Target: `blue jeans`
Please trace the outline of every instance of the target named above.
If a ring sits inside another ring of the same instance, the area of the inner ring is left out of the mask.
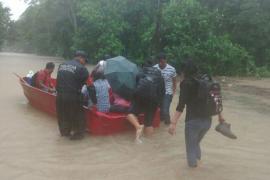
[[[170,105],[172,101],[172,97],[174,96],[167,94],[163,97],[162,103],[160,109],[160,114],[161,120],[165,121],[165,123],[170,123]]]
[[[185,123],[185,139],[186,147],[187,159],[188,165],[192,167],[197,166],[197,160],[200,160],[201,158],[201,152],[200,143],[203,138],[211,126],[211,122],[212,122],[211,118],[204,118],[200,119],[194,119],[190,120]]]

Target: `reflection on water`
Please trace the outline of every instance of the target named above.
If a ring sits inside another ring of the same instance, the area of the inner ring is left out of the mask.
[[[143,144],[138,145],[133,142],[134,136],[134,131],[104,137],[87,135],[84,140],[74,142],[59,136],[57,122],[55,118],[37,110],[30,105],[24,96],[17,79],[11,72],[15,72],[21,75],[27,74],[29,70],[38,70],[44,68],[46,62],[53,61],[57,66],[63,61],[59,58],[41,57],[30,55],[5,53],[0,55],[0,116],[0,180],[12,179],[27,180],[31,179],[70,180],[78,179],[97,180],[103,179],[130,180],[135,179],[148,180],[197,179],[214,180],[219,179],[223,180],[242,179],[259,179],[264,180],[269,178],[269,141],[265,142],[263,137],[269,137],[268,130],[269,125],[268,116],[251,111],[247,112],[235,101],[228,100],[226,106],[226,118],[240,120],[232,122],[236,132],[241,138],[236,141],[229,140],[210,130],[202,145],[203,153],[203,163],[197,170],[191,170],[186,167],[184,133],[184,122],[179,123],[176,137],[168,136],[166,125],[162,125],[151,138],[143,138]],[[245,123],[241,122],[239,116],[240,111]],[[174,98],[172,111],[178,98]],[[259,117],[261,124],[254,123]],[[237,111],[229,106],[238,107]],[[263,140],[258,142],[257,138]],[[89,71],[92,66],[88,66]]]

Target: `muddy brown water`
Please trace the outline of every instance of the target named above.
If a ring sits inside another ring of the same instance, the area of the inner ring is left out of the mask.
[[[24,76],[30,70],[42,69],[46,62],[54,61],[58,66],[62,59],[21,54],[0,53],[0,160],[0,180],[7,180],[104,180],[165,180],[196,180],[200,179],[207,180],[270,180],[270,107],[269,92],[270,86],[270,79],[257,80],[243,79],[224,79],[225,108],[224,115],[238,136],[238,140],[230,140],[215,132],[214,127],[217,123],[214,117],[212,126],[202,143],[203,156],[201,165],[195,169],[189,169],[186,164],[184,133],[184,117],[180,117],[182,122],[178,124],[176,136],[172,137],[167,133],[167,126],[162,124],[152,137],[143,139],[143,144],[138,145],[133,143],[134,132],[128,132],[112,136],[101,137],[88,135],[84,140],[74,142],[59,136],[56,119],[30,106],[24,96],[17,79],[12,73],[12,71]],[[175,109],[178,97],[174,97],[171,112]]]

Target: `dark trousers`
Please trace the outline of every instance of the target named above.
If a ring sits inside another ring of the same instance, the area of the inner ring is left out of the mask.
[[[160,116],[162,121],[165,121],[165,123],[170,123],[170,105],[172,101],[172,95],[166,94],[163,98],[160,109]]]
[[[200,160],[201,158],[201,152],[200,143],[203,138],[211,126],[211,118],[205,118],[201,119],[198,119],[190,120],[185,123],[185,141],[186,145],[187,161],[189,166],[196,166],[197,164],[197,160]]]
[[[148,101],[142,100],[137,100],[133,101],[129,110],[129,113],[133,114],[137,116],[141,113],[144,113],[144,123],[145,127],[151,127],[154,119],[155,113],[158,107],[157,103],[155,102]]]
[[[59,93],[57,94],[56,103],[57,116],[58,120],[59,130],[62,136],[69,136],[72,130],[75,134],[83,135],[85,131],[85,116],[81,98],[78,94]]]

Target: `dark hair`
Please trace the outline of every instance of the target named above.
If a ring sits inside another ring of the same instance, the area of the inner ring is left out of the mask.
[[[192,59],[187,59],[189,60],[184,61],[181,66],[180,72],[184,73],[184,76],[187,78],[196,76],[198,72],[198,68],[197,67],[193,61]]]
[[[98,80],[99,79],[105,79],[105,76],[103,72],[101,71],[94,71],[93,73],[93,77],[94,81]]]
[[[142,65],[142,67],[152,67],[154,65],[152,60],[146,60]]]
[[[157,55],[157,60],[159,61],[163,59],[166,59],[166,57],[165,53],[161,53]]]
[[[87,57],[87,53],[86,52],[81,50],[77,50],[74,55],[75,58],[78,57],[84,58],[87,63],[89,61]]]
[[[55,65],[53,62],[48,62],[46,65],[46,69],[54,69]]]

